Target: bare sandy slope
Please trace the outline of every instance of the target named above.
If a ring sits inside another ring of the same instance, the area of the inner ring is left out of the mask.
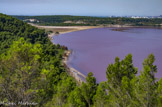
[[[35,24],[29,23],[31,25],[37,27],[41,29],[45,29],[47,31],[51,31],[54,33],[50,34],[50,36],[55,34],[55,32],[59,32],[59,34],[67,33],[70,32],[83,30],[95,28],[99,28],[102,26],[40,26]]]

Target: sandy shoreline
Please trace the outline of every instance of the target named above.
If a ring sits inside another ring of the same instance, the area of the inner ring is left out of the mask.
[[[74,68],[73,67],[69,67],[67,63],[68,63],[68,59],[70,55],[70,54],[73,52],[69,50],[65,50],[63,57],[62,63],[63,65],[66,69],[69,74],[76,80],[78,84],[82,84],[80,83],[85,82],[86,78],[86,76]],[[48,35],[48,36],[51,41],[54,35],[54,33],[52,33]]]
[[[74,78],[80,85],[83,81],[84,83],[86,79],[86,76],[74,68],[73,67],[69,67],[67,63],[68,61],[69,56],[72,52],[68,50],[66,50],[63,56],[63,61],[62,59],[63,64],[65,67],[68,73],[73,77],[74,77]]]

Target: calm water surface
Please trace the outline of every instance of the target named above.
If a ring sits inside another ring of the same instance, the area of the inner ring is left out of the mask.
[[[150,53],[154,54],[156,59],[155,63],[158,67],[158,72],[156,75],[157,79],[158,78],[162,77],[162,30],[160,29],[144,28],[128,28],[127,30],[121,31],[113,31],[114,28],[97,28],[95,29],[91,29],[87,30],[68,33],[57,36],[54,36],[53,42],[57,44],[63,45],[67,46],[69,50],[73,50],[72,54],[70,56],[68,61],[68,65],[78,70],[84,74],[88,74],[88,72],[93,72],[95,77],[96,77],[98,82],[102,81],[106,81],[106,71],[108,64],[113,63],[116,56],[119,56],[122,60],[127,54],[131,53],[133,56],[133,62],[135,67],[138,67],[139,72],[142,68],[142,63],[145,57],[146,58]]]

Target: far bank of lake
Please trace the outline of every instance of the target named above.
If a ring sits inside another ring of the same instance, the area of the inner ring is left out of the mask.
[[[138,67],[139,72],[142,68],[142,63],[145,57],[146,58],[149,54],[153,53],[154,54],[156,59],[155,64],[156,64],[158,68],[158,72],[155,76],[159,78],[162,77],[162,30],[160,29],[148,28],[132,28],[126,27],[128,28],[98,28],[68,33],[62,34],[58,36],[54,36],[53,42],[56,44],[58,43],[58,44],[67,46],[69,50],[72,50],[72,52],[67,63],[69,67],[72,67],[76,69],[86,75],[89,72],[93,72],[95,77],[96,77],[98,82],[107,80],[106,79],[106,71],[108,64],[113,63],[116,56],[119,56],[122,60],[127,54],[132,53],[133,57],[134,66]]]

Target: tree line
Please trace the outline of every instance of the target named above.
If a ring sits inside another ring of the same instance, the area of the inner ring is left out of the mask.
[[[12,16],[22,20],[26,20],[26,22],[30,22],[31,21],[25,19],[35,19],[39,21],[35,21],[31,23],[33,23],[41,25],[58,26],[89,26],[108,25],[116,25],[116,24],[120,25],[124,25],[126,24],[134,26],[160,26],[161,23],[162,25],[162,18],[136,18],[120,17],[98,17],[82,16],[78,16],[62,15],[51,15],[47,16]],[[65,23],[68,21],[70,21],[69,23]]]
[[[44,30],[40,30],[12,17],[2,14],[0,14],[0,69],[0,102],[14,102],[18,106],[23,106],[18,103],[21,102],[34,102],[37,104],[34,106],[57,107],[122,107],[128,106],[133,107],[162,107],[162,78],[158,80],[155,78],[155,74],[157,71],[157,67],[158,66],[154,65],[155,58],[153,54],[151,54],[144,60],[143,64],[143,68],[140,73],[140,75],[136,76],[138,70],[133,64],[132,55],[128,54],[122,61],[117,56],[113,64],[108,65],[106,73],[107,80],[100,83],[96,83],[96,79],[91,71],[86,78],[86,82],[79,84],[67,73],[65,68],[61,63],[65,48],[63,46],[57,45],[52,44]],[[6,103],[6,106],[11,106]],[[0,105],[4,106],[5,105],[1,104]]]

